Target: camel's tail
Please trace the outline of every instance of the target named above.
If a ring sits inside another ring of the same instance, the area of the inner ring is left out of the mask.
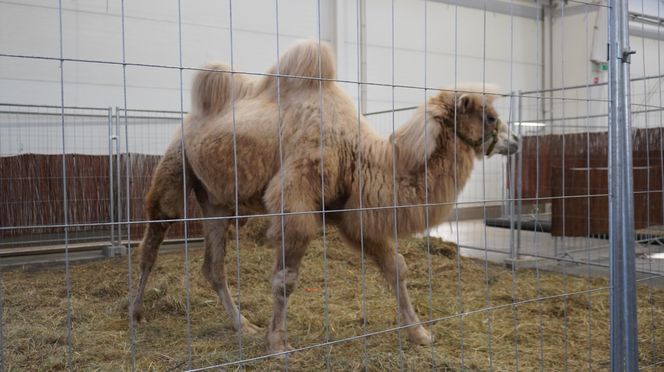
[[[192,107],[192,114],[205,116],[218,114],[230,105],[232,99],[237,99],[247,94],[251,87],[250,83],[243,74],[232,73],[230,66],[220,62],[212,62],[205,65],[196,75],[193,83],[191,95]]]
[[[297,43],[286,50],[279,60],[279,63],[270,68],[267,74],[283,76],[280,80],[280,88],[286,90],[291,88],[295,89],[318,88],[322,85],[332,84],[331,79],[335,79],[336,75],[335,57],[331,47],[325,42],[319,42],[316,40],[305,40]],[[273,75],[264,79],[261,90],[267,89],[276,85],[276,79]]]

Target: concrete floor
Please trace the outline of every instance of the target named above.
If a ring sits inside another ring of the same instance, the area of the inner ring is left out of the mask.
[[[462,256],[484,259],[497,263],[514,264],[518,267],[531,268],[538,267],[544,270],[564,272],[573,275],[608,276],[609,252],[607,239],[579,237],[553,237],[550,233],[527,231],[521,231],[519,257],[515,262],[510,260],[510,247],[517,247],[517,230],[512,235],[509,228],[487,227],[480,219],[447,223],[431,230],[431,234],[456,243],[461,247]],[[664,252],[664,246],[657,244],[648,244],[642,242],[635,245],[635,260],[638,277],[664,288],[664,260],[649,258],[650,254]]]

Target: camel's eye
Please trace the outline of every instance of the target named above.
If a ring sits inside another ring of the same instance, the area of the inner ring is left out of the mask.
[[[488,124],[495,124],[497,119],[495,116],[489,115],[488,117],[487,115],[487,120]]]

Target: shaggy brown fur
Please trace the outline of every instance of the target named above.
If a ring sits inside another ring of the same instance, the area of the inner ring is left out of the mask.
[[[351,101],[335,82],[334,56],[327,45],[306,40],[290,48],[269,72],[283,77],[269,76],[251,79],[232,73],[224,64],[213,64],[196,77],[192,94],[192,112],[187,116],[183,142],[177,134],[155,173],[145,206],[149,220],[168,220],[182,216],[183,197],[182,186],[184,175],[188,189],[193,189],[206,217],[232,216],[266,212],[275,214],[268,234],[276,249],[273,281],[274,310],[267,334],[269,351],[278,352],[289,349],[285,325],[287,301],[295,286],[301,261],[310,240],[315,237],[321,224],[323,209],[333,211],[325,213],[326,223],[337,224],[346,242],[358,252],[363,245],[364,251],[379,267],[393,290],[398,293],[401,318],[412,341],[419,344],[432,343],[432,337],[421,324],[410,302],[406,286],[407,266],[393,243],[395,237],[413,234],[441,223],[452,208],[452,203],[469,178],[475,159],[482,156],[517,151],[517,143],[507,132],[492,106],[493,96],[477,93],[444,91],[431,98],[389,140],[379,137],[358,114]],[[239,313],[227,288],[224,265],[228,219],[205,220],[205,259],[203,270],[238,330],[255,333],[258,329]],[[142,243],[141,277],[133,307],[134,318],[142,318],[142,294],[168,225],[168,221],[148,224]],[[182,163],[181,141],[186,149],[186,164]]]

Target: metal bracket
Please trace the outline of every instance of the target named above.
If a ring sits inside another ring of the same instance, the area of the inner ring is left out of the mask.
[[[635,50],[627,49],[622,51],[622,55],[619,59],[624,63],[626,63],[630,64],[631,62],[631,55],[636,54],[636,52]]]

